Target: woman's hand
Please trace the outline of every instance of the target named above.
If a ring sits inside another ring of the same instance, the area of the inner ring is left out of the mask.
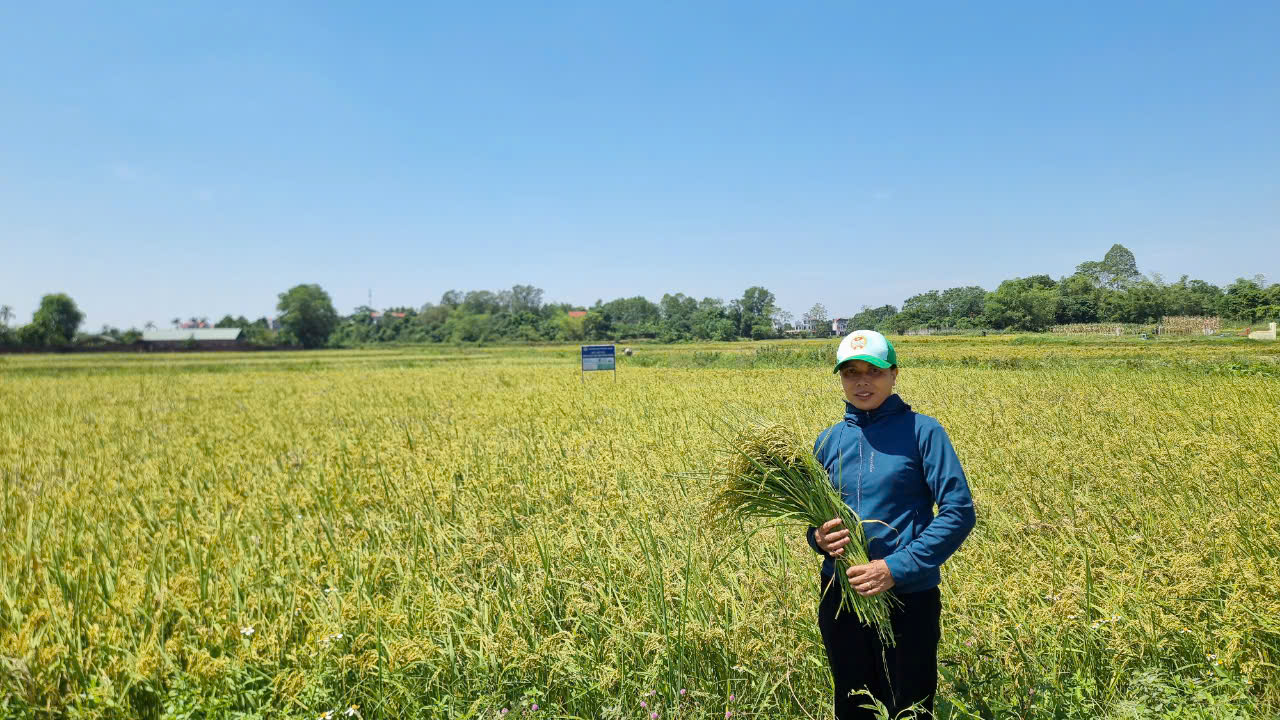
[[[878,559],[865,564],[849,567],[847,573],[850,584],[858,594],[867,597],[879,594],[892,588],[896,584],[884,559]]]
[[[842,520],[838,517],[826,522],[815,530],[814,538],[816,543],[828,557],[836,558],[844,554],[844,546],[850,542],[850,534],[848,530],[842,527]]]

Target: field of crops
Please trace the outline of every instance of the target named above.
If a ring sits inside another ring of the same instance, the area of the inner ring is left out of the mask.
[[[831,690],[815,622],[818,562],[797,527],[763,528],[746,542],[703,526],[702,513],[715,488],[686,474],[709,466],[715,419],[749,414],[785,423],[812,437],[844,410],[828,343],[639,346],[617,371],[579,378],[573,348],[490,348],[239,354],[0,356],[0,717],[132,718],[136,717],[387,718],[820,718],[828,715]],[[908,404],[943,421],[965,465],[978,507],[978,528],[944,570],[943,716],[1045,718],[1276,717],[1280,704],[1280,347],[1239,341],[1007,337],[902,339],[899,391]]]

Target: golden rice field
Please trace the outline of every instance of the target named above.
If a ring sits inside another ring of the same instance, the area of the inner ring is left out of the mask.
[[[703,511],[716,488],[687,474],[710,465],[716,419],[750,414],[815,434],[843,412],[827,344],[640,346],[617,373],[579,378],[573,348],[401,349],[277,354],[0,356],[0,717],[69,718],[524,718],[827,718],[831,691],[815,623],[818,563],[798,527],[764,527],[747,541],[703,526]],[[1280,358],[1275,345],[1207,340],[1165,341],[933,337],[900,341],[902,397],[946,426],[965,465],[978,506],[978,528],[944,570],[943,716],[1019,718],[1274,718],[1280,711]]]

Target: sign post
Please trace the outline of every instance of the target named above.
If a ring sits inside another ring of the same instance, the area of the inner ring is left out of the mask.
[[[585,373],[589,371],[614,371],[614,379],[616,383],[616,357],[614,345],[583,345],[581,349],[581,379],[585,384]]]

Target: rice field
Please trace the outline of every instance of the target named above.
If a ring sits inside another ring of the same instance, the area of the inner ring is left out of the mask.
[[[273,354],[0,356],[0,717],[45,718],[640,718],[828,718],[831,691],[816,625],[818,563],[799,527],[762,525],[746,543],[703,520],[716,487],[694,475],[713,462],[715,420],[736,413],[763,418],[813,437],[844,409],[827,344],[641,346],[617,371],[579,378],[575,348],[400,349]],[[901,339],[900,394],[915,408],[942,420],[966,468],[978,508],[978,527],[944,570],[941,716],[1020,718],[1272,718],[1280,713],[1280,358],[1274,344],[1221,340],[1050,339],[1007,337]]]

